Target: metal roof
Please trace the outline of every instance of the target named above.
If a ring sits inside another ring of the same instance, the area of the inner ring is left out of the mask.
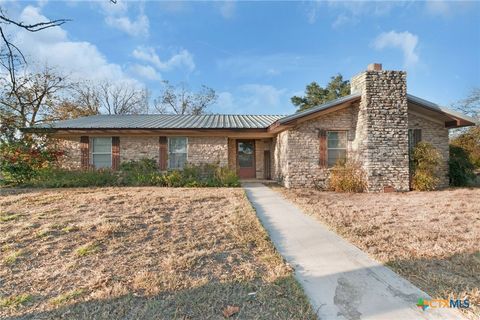
[[[465,120],[474,124],[476,123],[476,119],[473,118],[466,115],[450,109],[441,106],[434,103],[407,93],[407,100],[410,102],[415,103],[427,109],[428,109],[449,115],[460,119]]]
[[[338,105],[361,97],[361,94],[351,94],[346,96],[336,99],[315,107],[309,109],[283,118],[278,121],[281,124],[309,115]]]
[[[97,115],[68,120],[60,121],[36,127],[38,128],[50,129],[265,129],[274,122],[284,117],[283,115],[225,115],[219,114],[197,115],[147,114],[140,115]]]

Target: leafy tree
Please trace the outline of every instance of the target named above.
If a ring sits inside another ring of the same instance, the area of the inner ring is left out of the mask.
[[[182,83],[176,86],[171,84],[167,81],[163,81],[164,86],[163,86],[161,95],[156,99],[154,101],[154,106],[157,112],[162,113],[172,113],[184,115],[185,114],[197,115],[204,114],[206,111],[208,106],[214,103],[218,98],[214,90],[206,86],[202,86],[198,92],[194,92],[190,91],[185,83]]]
[[[480,126],[476,126],[470,128],[456,137],[451,140],[451,145],[459,147],[463,149],[467,153],[465,153],[469,160],[476,168],[480,168]]]
[[[343,80],[343,76],[340,74],[335,75],[337,76],[332,76],[329,82],[325,88],[321,87],[317,82],[312,82],[306,86],[305,94],[303,97],[295,96],[291,97],[291,102],[298,107],[297,112],[303,111],[330,101],[350,94],[350,82],[347,80]]]

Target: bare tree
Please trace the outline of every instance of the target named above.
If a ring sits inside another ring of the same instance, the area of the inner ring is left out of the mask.
[[[480,121],[480,87],[474,87],[466,98],[459,101],[453,105],[453,107],[461,112],[470,116]]]
[[[54,109],[61,99],[63,91],[69,88],[70,84],[67,79],[52,68],[47,66],[40,72],[16,77],[15,81],[12,81],[7,77],[0,78],[0,114],[14,117],[17,127],[29,127],[47,120]]]
[[[9,39],[9,37],[5,32],[5,26],[10,25],[34,33],[50,28],[62,25],[70,20],[66,19],[61,19],[42,21],[30,24],[26,24],[20,21],[16,21],[10,18],[2,7],[0,7],[0,37],[2,42],[2,46],[0,52],[0,64],[5,68],[9,75],[11,83],[11,89],[16,90],[17,85],[16,80],[17,82],[16,70],[22,65],[26,63],[26,60],[20,49]]]
[[[120,83],[114,84],[108,81],[104,81],[98,85],[98,96],[100,104],[100,111],[109,114],[134,114],[145,113],[148,111],[147,96],[147,91],[144,89],[138,89],[132,86],[130,86],[124,83]]]
[[[163,86],[161,95],[156,99],[154,101],[154,107],[158,113],[172,113],[184,115],[186,114],[197,115],[204,114],[207,110],[208,106],[214,103],[218,98],[214,90],[206,86],[202,86],[198,92],[191,92],[185,83],[182,83],[176,86],[172,85],[167,81],[163,81]]]

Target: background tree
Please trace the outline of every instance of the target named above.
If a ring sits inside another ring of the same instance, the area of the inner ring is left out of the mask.
[[[124,83],[113,83],[109,81],[103,81],[94,89],[99,101],[99,109],[101,113],[112,114],[131,114],[148,113],[148,95],[146,89],[138,89],[131,85]]]
[[[172,85],[167,81],[163,81],[163,85],[161,94],[158,98],[154,100],[154,107],[158,113],[172,113],[184,115],[187,114],[194,115],[198,115],[206,113],[208,106],[214,103],[218,97],[213,89],[203,85],[198,92],[194,92],[190,91],[185,83],[182,83],[176,86]]]
[[[475,87],[477,88],[473,88],[467,97],[454,104],[453,103],[453,108],[476,119],[476,120],[480,122],[480,87]]]
[[[291,101],[294,105],[298,107],[297,112],[303,111],[327,102],[350,94],[350,82],[347,80],[343,80],[343,76],[340,74],[336,74],[338,75],[330,77],[330,81],[324,89],[316,82],[311,83],[306,86],[305,95],[301,97],[297,96],[292,96]]]
[[[19,76],[16,77],[15,81],[10,81],[9,77],[0,77],[0,116],[14,119],[13,125],[17,128],[34,126],[36,124],[46,121],[53,110],[61,99],[61,95],[63,91],[69,88],[70,84],[66,77],[60,74],[52,68],[46,66],[41,72]]]

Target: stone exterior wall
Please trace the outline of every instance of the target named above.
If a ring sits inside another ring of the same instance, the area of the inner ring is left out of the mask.
[[[392,187],[397,191],[409,191],[408,138],[408,112],[406,78],[406,72],[396,71],[368,70],[354,77],[351,81],[352,92],[360,92],[362,96],[359,108],[357,130],[356,134],[358,138],[358,157],[366,172],[368,191],[383,191],[385,187]]]
[[[188,153],[187,157],[190,164],[196,165],[208,163],[213,164],[217,164],[221,166],[228,166],[229,162],[228,161],[228,141],[227,137],[188,137]]]
[[[72,170],[81,168],[81,156],[80,141],[80,137],[74,137],[67,140],[65,139],[59,139],[55,141],[58,143],[58,147],[62,150],[64,154],[59,160],[59,164],[61,168],[66,169]]]
[[[442,157],[442,161],[439,169],[440,175],[440,180],[439,187],[448,187],[449,183],[448,171],[449,149],[449,135],[447,127],[446,129],[444,123],[432,121],[416,114],[409,113],[408,118],[408,129],[421,129],[422,140],[431,144],[439,151]]]
[[[355,153],[354,146],[358,108],[354,107],[349,107],[317,118],[300,124],[292,129],[280,133],[275,141],[275,178],[289,188],[306,187],[314,187],[325,188],[329,170],[320,166],[320,146],[319,129],[347,131],[347,156],[351,156]]]
[[[144,158],[153,159],[157,164],[159,161],[159,136],[120,136],[120,161],[123,162],[133,160],[139,160]]]

